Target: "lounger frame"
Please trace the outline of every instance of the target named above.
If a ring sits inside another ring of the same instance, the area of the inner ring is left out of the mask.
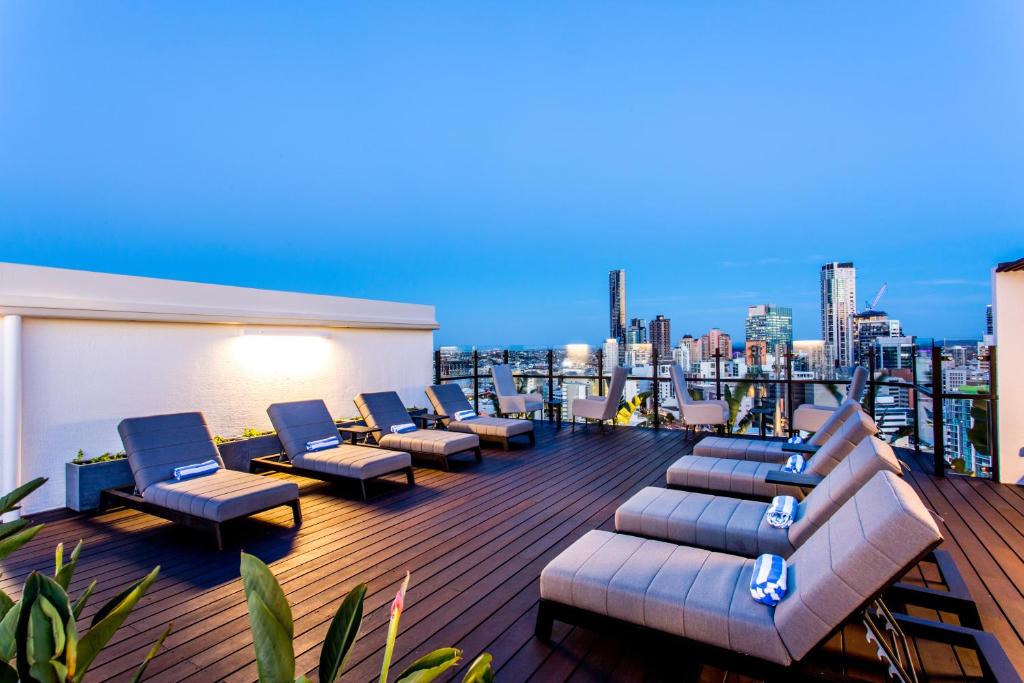
[[[448,454],[442,454],[420,451],[416,451],[412,449],[403,449],[403,452],[408,452],[414,460],[418,459],[438,463],[445,472],[450,471],[450,467],[449,458],[454,456],[472,452],[477,463],[482,462],[482,450],[480,446],[470,448]],[[383,432],[379,429],[373,429],[372,432],[375,437],[376,444],[359,444],[365,447],[380,448],[384,448],[379,444],[379,440]],[[451,432],[454,434],[469,434],[460,432]],[[418,417],[414,415],[410,417]],[[476,435],[480,439],[479,435]]]
[[[363,479],[322,472],[293,465],[283,448],[281,453],[255,457],[250,462],[250,472],[256,474],[267,471],[275,471],[348,486],[358,482],[362,500],[368,500],[367,482],[396,474],[404,474],[409,487],[415,486],[415,479],[412,466],[402,467],[367,479]],[[359,443],[359,447],[373,448],[373,446],[365,446]]]
[[[271,505],[230,520],[219,522],[153,504],[134,492],[134,485],[126,487],[101,490],[98,513],[102,513],[116,506],[121,506],[133,509],[177,523],[207,532],[213,536],[217,550],[223,550],[223,540],[222,525],[229,522],[279,507],[291,507],[293,515],[293,522],[297,527],[302,521],[301,507],[298,499],[284,503]]]

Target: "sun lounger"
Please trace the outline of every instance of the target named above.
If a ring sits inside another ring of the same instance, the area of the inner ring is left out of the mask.
[[[831,413],[837,410],[837,406],[832,406],[808,404],[802,404],[797,407],[793,415],[793,427],[799,431],[817,432],[829,417]],[[852,375],[845,401],[849,401],[860,404],[868,379],[868,371],[862,366],[857,366]]]
[[[360,393],[355,399],[355,405],[369,428],[373,429],[378,445],[383,448],[408,452],[415,458],[431,460],[441,465],[444,470],[450,469],[449,458],[459,453],[472,452],[478,462],[483,461],[478,435],[435,429],[415,429],[401,433],[394,433],[391,429],[413,421],[397,393],[393,392]]]
[[[463,411],[474,412],[473,408],[458,385],[449,383],[427,387],[426,394],[436,413],[442,417],[442,423],[448,431],[475,434],[482,441],[490,441],[500,443],[504,449],[508,450],[511,438],[518,436],[526,436],[531,446],[535,444],[535,436],[532,421],[478,415],[469,419],[455,420],[456,414]]]
[[[135,482],[135,489],[108,489],[101,494],[101,510],[116,505],[122,505],[212,533],[218,549],[223,549],[221,525],[225,522],[280,506],[290,506],[295,524],[302,522],[297,485],[292,482],[226,469],[201,412],[124,419],[118,426]],[[180,480],[174,479],[175,468],[201,463],[214,460],[221,467],[211,474]]]
[[[398,473],[405,475],[409,485],[415,485],[411,458],[408,453],[367,446],[342,443],[335,423],[322,399],[272,404],[267,411],[285,451],[286,457],[274,456],[255,458],[251,461],[252,471],[275,470],[317,479],[347,483],[358,482],[363,500],[367,498],[367,481],[377,478]],[[326,441],[326,447],[316,447],[319,441]]]

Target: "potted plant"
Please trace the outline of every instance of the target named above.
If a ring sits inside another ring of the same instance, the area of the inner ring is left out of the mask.
[[[78,512],[97,510],[100,502],[100,492],[104,489],[122,487],[132,485],[134,481],[126,454],[122,452],[113,453],[107,452],[95,457],[88,458],[80,448],[74,459],[66,464],[65,470],[66,478],[66,506]]]

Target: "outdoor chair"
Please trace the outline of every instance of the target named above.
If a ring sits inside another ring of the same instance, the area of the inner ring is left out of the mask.
[[[491,372],[498,401],[497,409],[499,417],[511,414],[525,416],[535,412],[543,410],[544,400],[542,395],[537,393],[522,394],[518,393],[512,371],[508,364],[496,364],[491,366]]]
[[[124,419],[118,427],[135,483],[134,489],[107,489],[101,493],[100,511],[115,505],[122,505],[212,533],[218,550],[223,549],[221,524],[280,506],[290,506],[296,526],[301,522],[298,486],[292,482],[226,469],[202,414],[193,412]],[[175,478],[175,469],[212,461],[220,467],[212,473],[180,480]]]
[[[832,413],[837,410],[837,406],[831,406],[808,404],[803,404],[797,407],[793,415],[793,429],[808,432],[817,432]],[[860,404],[868,379],[868,371],[862,366],[857,366],[852,375],[845,401],[849,401]]]
[[[856,411],[849,416],[829,439],[810,456],[802,473],[794,474],[782,471],[783,463],[779,462],[739,459],[735,457],[716,457],[692,455],[683,456],[668,468],[666,478],[669,487],[684,489],[718,492],[740,497],[769,498],[778,495],[791,495],[800,500],[803,495],[800,487],[815,485],[848,455],[863,439],[871,439],[878,432],[875,423],[862,411]]]
[[[454,455],[472,451],[477,462],[483,461],[478,435],[443,430],[417,428],[401,433],[396,433],[391,429],[412,422],[416,419],[409,413],[396,392],[384,392],[362,393],[356,396],[355,404],[367,426],[372,429],[378,445],[382,448],[409,452],[413,458],[424,459],[437,463],[446,471],[450,469],[449,458]],[[438,416],[422,416],[420,420],[433,419]]]
[[[685,424],[687,431],[696,431],[696,427],[713,427],[722,429],[729,423],[729,404],[723,400],[697,400],[692,398],[689,392],[685,375],[682,368],[678,364],[674,364],[669,367],[669,372],[680,413],[680,419]]]
[[[508,450],[510,446],[510,439],[517,436],[526,436],[531,446],[535,445],[535,435],[532,421],[479,415],[462,420],[456,419],[456,414],[462,412],[475,412],[459,385],[449,383],[427,387],[425,392],[435,412],[441,419],[441,423],[448,431],[475,434],[482,441],[496,442],[501,444],[504,450]]]
[[[615,422],[615,416],[619,409],[619,404],[624,393],[627,374],[626,368],[621,367],[614,367],[607,395],[603,397],[576,398],[571,403],[572,428],[574,432],[577,417],[583,418],[585,424],[589,421],[597,421],[603,430],[604,421],[610,421],[614,428]]]
[[[368,498],[367,481],[388,475],[403,474],[411,487],[415,483],[411,458],[408,453],[361,445],[342,443],[337,426],[322,399],[272,404],[267,410],[284,450],[284,457],[275,455],[253,458],[250,463],[251,471],[273,470],[321,480],[342,483],[358,483],[363,500]],[[315,444],[325,441],[328,446],[318,450]]]

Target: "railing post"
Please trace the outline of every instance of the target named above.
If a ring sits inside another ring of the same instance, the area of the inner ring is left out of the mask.
[[[920,453],[920,421],[919,416],[920,404],[920,393],[917,388],[918,384],[917,361],[918,348],[915,342],[912,346],[911,369],[912,369],[913,397],[914,401],[913,414],[914,448],[916,453]]]
[[[868,357],[868,368],[869,376],[867,390],[868,393],[867,397],[869,402],[869,409],[868,413],[873,421],[876,421],[876,403],[875,396],[876,392],[875,371],[875,354],[873,348]]]
[[[793,378],[792,371],[793,356],[792,351],[787,349],[785,356],[786,362],[786,400],[787,430],[792,436],[793,430],[793,418],[794,414],[793,397]]]
[[[441,368],[441,355],[440,350],[434,350],[434,381],[435,385],[440,385],[442,377]]]
[[[598,349],[596,354],[597,358],[598,391],[598,396],[604,396],[604,386],[603,382],[604,378],[603,355],[603,349]]]
[[[473,359],[473,383],[474,405],[474,410],[479,413],[479,352],[474,348],[472,357]]]
[[[507,349],[503,350],[503,363],[507,365],[509,364],[509,358],[510,356],[509,351],[510,350]]]
[[[652,349],[653,371],[653,376],[652,395],[654,418],[654,430],[660,429],[660,412],[659,408],[660,392],[659,360],[657,347]]]
[[[715,375],[716,397],[717,400],[721,400],[722,393],[721,372],[721,349],[716,348],[714,356],[715,360]]]
[[[988,402],[989,446],[991,461],[991,474],[994,481],[999,482],[999,453],[998,430],[998,404],[996,364],[997,360],[997,347],[993,344],[989,349],[989,373],[990,377],[989,388],[989,394],[991,398]]]
[[[944,430],[942,374],[942,353],[940,347],[933,346],[931,351],[932,367],[933,430],[934,468],[934,475],[941,477],[945,476],[945,470],[946,466],[945,457]]]
[[[554,391],[553,358],[553,350],[548,348],[547,355],[547,374],[548,394],[547,399],[549,402],[554,400],[553,389]]]

